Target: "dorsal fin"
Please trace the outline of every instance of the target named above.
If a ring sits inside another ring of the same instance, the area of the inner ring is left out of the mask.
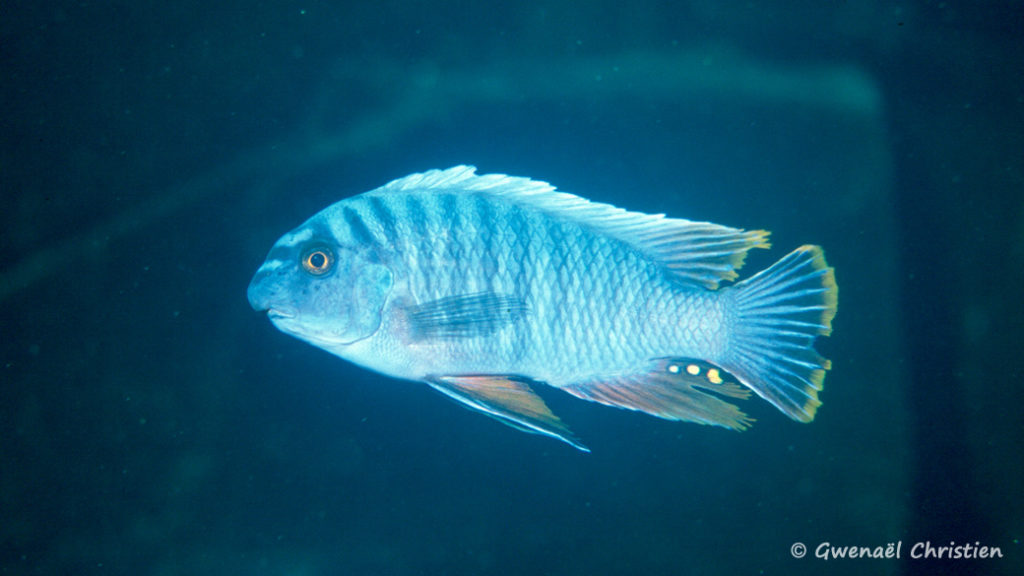
[[[556,191],[555,187],[545,182],[499,174],[477,175],[473,166],[458,166],[444,170],[432,170],[395,180],[375,191],[382,193],[434,190],[487,194],[569,221],[625,242],[668,270],[671,275],[679,281],[716,289],[721,281],[735,280],[737,270],[742,267],[747,252],[752,248],[769,248],[768,232],[763,230],[745,230],[708,223],[667,217],[662,214],[648,214],[628,211],[608,204],[593,202],[572,194]]]

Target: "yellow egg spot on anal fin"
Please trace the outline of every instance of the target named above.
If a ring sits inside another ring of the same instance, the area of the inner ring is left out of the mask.
[[[719,384],[723,383],[723,380],[718,369],[717,368],[713,368],[708,370],[707,375],[707,380],[713,384]]]
[[[563,390],[584,399],[622,408],[640,411],[669,420],[680,420],[720,426],[743,431],[754,421],[728,400],[749,398],[750,390],[734,381],[726,380],[727,372],[706,361],[689,359],[655,358],[649,366],[639,368],[633,373],[591,378],[565,386]]]
[[[720,395],[738,398],[747,398],[751,391],[725,370],[710,362],[698,359],[681,358],[679,359],[662,359],[661,362],[667,363],[671,377],[686,385],[702,388]],[[683,370],[671,371],[671,366],[681,366]]]

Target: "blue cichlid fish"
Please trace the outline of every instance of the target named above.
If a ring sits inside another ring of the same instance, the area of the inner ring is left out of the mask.
[[[476,175],[473,167],[462,166],[407,176],[377,189],[333,204],[278,240],[248,287],[248,301],[283,331],[359,365],[396,378],[423,381],[448,396],[516,428],[547,435],[587,450],[531,388],[541,382],[581,398],[666,418],[744,430],[753,421],[726,399],[745,399],[751,390],[793,419],[807,423],[814,419],[828,362],[812,348],[818,335],[828,335],[837,309],[837,284],[819,246],[802,246],[762,272],[726,288],[719,283],[734,280],[750,248],[768,248],[768,233],[632,212],[557,191],[545,182],[503,175]]]

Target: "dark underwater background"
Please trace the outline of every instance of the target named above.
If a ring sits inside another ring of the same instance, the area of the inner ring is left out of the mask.
[[[1024,12],[1019,2],[717,2],[222,1],[44,2],[9,0],[0,14],[0,574],[249,575],[1024,574],[1024,427],[1021,416],[1024,232]],[[246,304],[246,285],[276,238],[328,204],[415,171],[461,164],[549,181],[565,190],[637,210],[773,231],[773,249],[752,255],[742,275],[758,271],[802,243],[822,244],[841,288],[834,334],[817,345],[833,362],[815,423],[795,424],[758,398],[742,405],[758,422],[746,433],[671,422],[544,392],[547,402],[594,451],[589,455],[544,437],[523,434],[450,403],[424,385],[385,379],[280,333]],[[1003,558],[960,560],[910,559],[913,543],[998,546]],[[814,556],[821,545],[881,547],[902,542],[901,559],[821,559]]]

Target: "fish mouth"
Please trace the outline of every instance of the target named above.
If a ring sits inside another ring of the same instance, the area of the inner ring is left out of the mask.
[[[269,308],[267,311],[267,315],[271,320],[284,319],[290,319],[295,317],[295,312],[291,310],[282,308]]]

